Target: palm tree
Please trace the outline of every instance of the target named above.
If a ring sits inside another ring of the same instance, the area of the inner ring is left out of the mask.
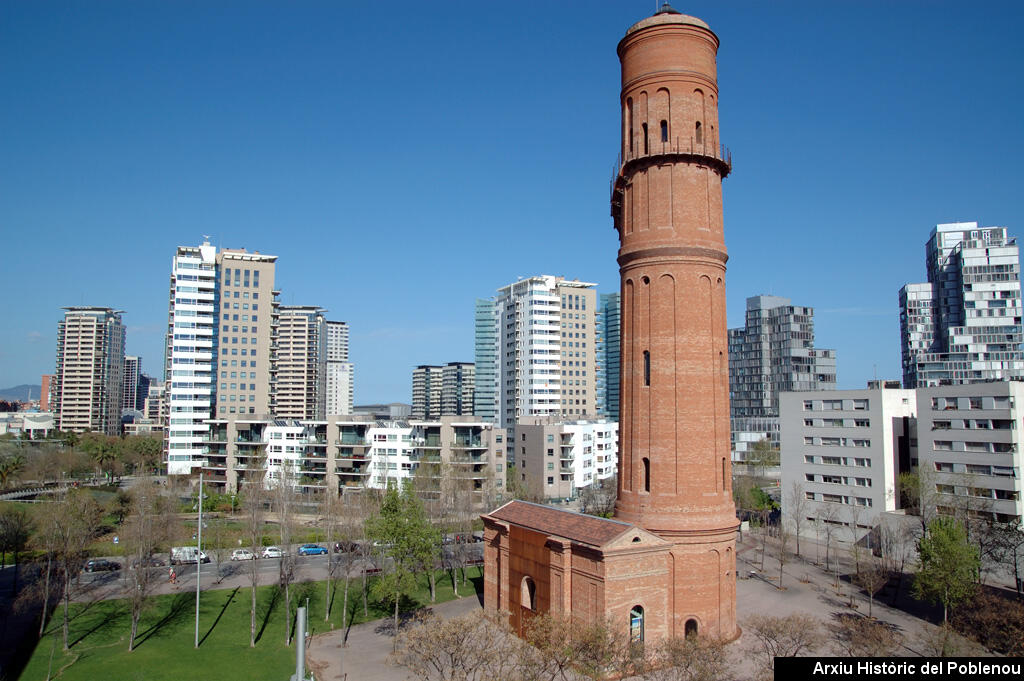
[[[13,453],[0,457],[0,489],[6,489],[11,479],[17,476],[24,467],[25,461],[24,456],[20,453]]]

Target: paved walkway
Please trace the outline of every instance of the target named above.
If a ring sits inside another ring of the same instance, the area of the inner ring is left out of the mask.
[[[390,620],[379,620],[353,626],[348,632],[347,645],[342,645],[346,632],[338,630],[313,637],[307,652],[307,667],[316,674],[316,681],[404,681],[410,678],[408,670],[391,664],[389,658],[393,648]],[[444,618],[458,617],[481,607],[479,599],[475,595],[432,606],[434,612]]]
[[[758,537],[749,535],[738,543],[737,618],[741,626],[746,618],[756,613],[783,616],[796,613],[810,615],[821,620],[823,630],[838,614],[856,612],[867,615],[868,601],[860,590],[844,581],[838,591],[833,585],[833,576],[808,560],[790,558],[784,566],[783,590],[778,589],[778,564],[773,547],[768,547],[763,577],[759,568],[760,546]],[[316,675],[316,681],[405,681],[411,678],[408,671],[389,662],[393,644],[389,622],[379,620],[351,627],[346,646],[342,646],[345,632],[341,630],[315,636],[310,644],[308,666]],[[873,606],[873,616],[889,624],[903,635],[903,646],[897,656],[920,655],[919,635],[935,626],[928,622],[876,599]],[[756,664],[751,655],[760,648],[755,637],[745,631],[740,639],[729,646],[734,680],[756,679]],[[478,597],[472,596],[434,606],[433,611],[444,618],[461,616],[481,607]],[[812,558],[815,548],[811,543],[809,548],[802,543],[803,554]],[[837,654],[829,642],[818,654]],[[839,572],[848,574],[850,567],[843,565]]]

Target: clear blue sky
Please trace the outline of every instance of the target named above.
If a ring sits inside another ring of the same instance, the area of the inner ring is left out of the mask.
[[[53,369],[57,320],[64,305],[104,305],[126,310],[129,353],[142,355],[145,371],[161,376],[170,262],[177,244],[197,245],[207,233],[217,245],[278,254],[277,283],[285,303],[320,305],[351,325],[357,402],[409,400],[413,365],[473,359],[473,301],[522,276],[552,273],[599,283],[600,292],[617,291],[616,237],[609,214],[609,184],[619,143],[619,73],[615,47],[628,26],[654,12],[654,0],[602,2],[48,2],[0,2],[0,224],[2,228],[0,386],[34,382]],[[1024,3],[904,2],[691,2],[675,6],[707,21],[719,36],[720,131],[735,160],[725,185],[729,326],[742,325],[745,297],[768,292],[816,308],[817,345],[838,351],[839,387],[861,387],[871,376],[900,377],[897,290],[906,282],[924,280],[924,242],[935,223],[974,219],[1024,237],[1022,91],[1024,87]]]

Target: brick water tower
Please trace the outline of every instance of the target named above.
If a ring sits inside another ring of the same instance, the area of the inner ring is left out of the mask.
[[[731,160],[719,142],[716,64],[718,38],[702,20],[676,12],[666,2],[656,14],[633,25],[617,46],[621,65],[622,144],[619,168],[612,191],[611,210],[621,243],[618,259],[621,275],[621,388],[619,485],[616,518],[637,525],[672,543],[668,568],[670,635],[700,633],[730,639],[738,635],[735,614],[735,531],[738,524],[731,490],[729,401],[725,282],[727,255],[723,236],[722,181],[731,170]]]

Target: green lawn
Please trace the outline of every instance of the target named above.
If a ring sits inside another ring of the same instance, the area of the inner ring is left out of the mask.
[[[294,644],[286,649],[283,594],[276,586],[265,586],[257,590],[257,647],[249,648],[249,588],[244,588],[203,592],[200,613],[200,649],[194,649],[195,593],[191,592],[155,597],[140,624],[136,651],[127,652],[130,619],[125,601],[109,601],[73,607],[70,628],[71,649],[66,654],[62,651],[60,609],[50,622],[19,679],[26,681],[43,681],[47,679],[121,681],[141,680],[196,681],[243,679],[247,681],[281,681],[294,672]],[[324,622],[325,581],[292,585],[292,601],[304,605],[308,596],[312,634],[321,633],[341,626],[342,585],[336,589],[331,622]],[[349,596],[349,611],[356,623],[386,617],[392,612],[382,604],[370,603],[368,617],[363,617],[359,579],[352,579]],[[445,572],[437,573],[437,603],[453,599],[451,580]],[[475,566],[467,571],[471,581],[459,589],[462,596],[482,588],[482,571]],[[417,605],[430,605],[425,576],[415,600]]]

